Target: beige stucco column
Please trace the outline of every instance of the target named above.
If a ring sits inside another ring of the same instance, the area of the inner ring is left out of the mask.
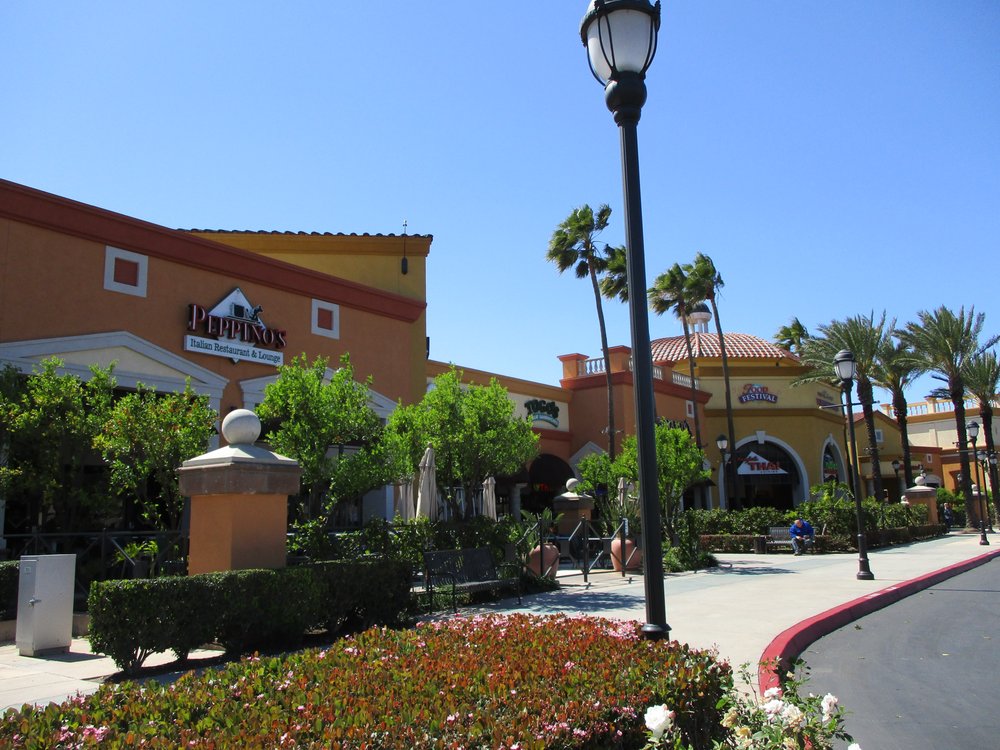
[[[254,445],[260,433],[260,420],[254,412],[241,409],[229,413],[222,423],[222,433],[228,445],[184,462],[179,471],[180,489],[191,501],[188,575],[210,572],[252,568],[280,568],[286,565],[287,497],[298,492],[301,469],[296,461]]]
[[[937,497],[935,488],[923,486],[922,479],[918,477],[916,485],[906,489],[904,495],[907,501],[912,505],[921,504],[928,508],[927,520],[929,524],[939,524],[936,499]]]
[[[574,490],[579,480],[570,477],[566,484],[567,491],[553,499],[553,510],[556,515],[563,514],[558,524],[558,533],[562,535],[571,534],[577,527],[581,520],[591,520],[595,501],[589,496],[577,494]],[[589,537],[589,532],[584,535]]]

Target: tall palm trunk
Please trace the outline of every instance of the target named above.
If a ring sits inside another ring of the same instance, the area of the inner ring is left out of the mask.
[[[900,430],[902,444],[905,486],[908,488],[913,486],[915,481],[911,464],[911,449],[908,437],[908,427],[907,423],[908,411],[905,394],[901,389],[893,392],[893,405],[894,415]]]
[[[873,481],[873,493],[876,500],[880,503],[884,502],[884,498],[879,455],[875,429],[873,403],[873,388],[871,382],[866,378],[859,378],[857,386],[859,400],[861,404],[868,437]]]
[[[983,430],[985,434],[985,443],[987,456],[995,456],[995,446],[992,433],[993,411],[992,407],[988,402],[984,403],[980,402],[980,413],[983,424]],[[990,493],[992,498],[997,517],[1000,519],[1000,499],[997,492],[997,464],[988,461],[987,465],[989,474]],[[984,474],[988,470],[984,469]],[[984,485],[986,478],[984,475]]]
[[[966,523],[967,528],[974,528],[973,523],[979,520],[982,514],[973,497],[969,455],[967,450],[968,438],[966,427],[966,415],[964,401],[965,388],[961,378],[953,378],[949,379],[949,393],[953,404],[959,443],[959,454],[961,470],[961,489],[965,499]]]
[[[726,347],[714,293],[709,298],[719,342],[724,382],[726,415],[727,419],[727,433],[730,449],[730,465],[736,449],[733,410],[731,396],[730,377]],[[741,504],[738,497],[729,498],[728,494],[730,489],[727,478],[735,467],[731,465],[724,473],[725,488],[730,509],[741,510]],[[737,494],[734,487],[734,495]]]
[[[594,291],[599,325],[607,391],[608,415],[608,453],[610,460],[614,461],[616,457],[615,440],[614,398],[608,341],[599,285],[594,267],[590,265],[590,276]]]
[[[679,311],[681,318],[689,364],[691,398],[694,418],[696,444],[699,449],[703,446],[701,435],[701,430],[696,398],[698,390],[696,386],[695,375],[695,365],[690,330],[687,319],[687,311],[685,307]]]

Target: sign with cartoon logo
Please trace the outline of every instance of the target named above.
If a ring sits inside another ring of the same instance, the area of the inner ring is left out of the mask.
[[[243,361],[279,366],[283,364],[283,354],[280,350],[288,344],[286,330],[268,327],[261,317],[262,307],[253,305],[240,289],[237,288],[210,309],[197,304],[189,304],[187,329],[190,333],[184,337],[184,350],[210,355],[229,358],[235,363]]]

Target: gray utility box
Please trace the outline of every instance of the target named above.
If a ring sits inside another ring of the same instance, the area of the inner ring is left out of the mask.
[[[18,604],[15,640],[20,656],[36,656],[46,652],[67,652],[71,646],[76,555],[72,554],[21,556],[20,561]]]

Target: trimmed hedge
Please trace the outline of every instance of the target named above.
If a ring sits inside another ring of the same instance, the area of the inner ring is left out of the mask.
[[[0,561],[0,620],[14,619],[16,615],[18,590],[19,586],[19,561]]]
[[[150,654],[170,650],[184,660],[192,649],[207,643],[220,643],[230,656],[256,651],[299,647],[308,629],[325,628],[331,633],[370,626],[396,624],[410,605],[410,568],[402,562],[380,561],[335,562],[275,570],[246,570],[181,577],[93,582],[89,596],[91,649],[110,656],[124,673],[133,674]]]

